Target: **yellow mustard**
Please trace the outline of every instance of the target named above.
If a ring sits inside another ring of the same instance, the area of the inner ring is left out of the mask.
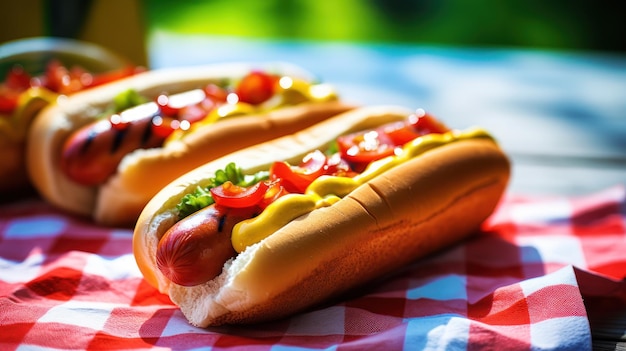
[[[396,154],[371,163],[364,172],[354,177],[322,176],[311,183],[304,194],[290,194],[280,198],[270,205],[257,217],[240,222],[233,228],[231,240],[234,248],[237,252],[241,252],[247,247],[262,240],[293,220],[318,208],[329,206],[338,201],[358,187],[386,171],[407,161],[429,150],[445,144],[461,140],[483,138],[494,139],[486,130],[479,128],[474,128],[464,131],[452,131],[441,134],[431,134],[419,137],[404,145]]]

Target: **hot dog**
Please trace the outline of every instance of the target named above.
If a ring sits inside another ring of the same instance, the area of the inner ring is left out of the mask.
[[[191,324],[202,327],[229,324],[255,323],[283,317],[305,310],[391,272],[419,258],[458,242],[476,232],[497,205],[508,184],[510,165],[506,155],[487,131],[476,127],[462,131],[451,129],[422,110],[414,111],[395,106],[368,106],[346,112],[291,135],[249,147],[206,164],[180,177],[161,190],[145,207],[134,230],[133,249],[137,263],[146,280],[178,305]]]
[[[334,89],[327,84],[318,83],[310,72],[288,63],[274,62],[262,64],[235,63],[153,70],[61,100],[42,111],[30,134],[28,149],[28,171],[37,190],[48,201],[72,213],[90,216],[98,223],[111,226],[132,226],[149,199],[167,183],[191,169],[234,150],[290,133],[352,108],[339,100]]]
[[[122,68],[105,72],[91,72],[79,65],[64,65],[60,60],[52,59],[47,62],[45,70],[41,75],[28,72],[19,64],[11,66],[0,86],[0,161],[0,194],[13,197],[18,195],[29,187],[25,158],[26,139],[30,126],[40,110],[57,99],[58,95],[69,95],[135,74],[142,68],[129,65]]]

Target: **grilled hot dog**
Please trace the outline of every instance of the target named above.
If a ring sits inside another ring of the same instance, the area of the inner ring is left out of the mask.
[[[32,191],[26,168],[26,141],[30,127],[40,111],[61,96],[69,95],[136,74],[144,69],[129,64],[121,68],[104,72],[97,72],[91,71],[79,65],[67,65],[56,59],[51,59],[46,64],[45,71],[41,74],[35,74],[26,70],[19,64],[15,64],[6,72],[6,76],[0,84],[0,161],[0,197],[4,200],[23,196],[25,192]]]
[[[133,248],[138,265],[146,280],[172,299],[192,324],[200,326],[267,321],[297,313],[386,274],[428,254],[458,242],[478,231],[483,221],[492,213],[507,186],[510,168],[508,159],[488,131],[478,128],[461,131],[450,129],[429,114],[394,106],[370,106],[348,111],[296,133],[246,148],[208,163],[184,175],[161,190],[143,210],[134,231]]]

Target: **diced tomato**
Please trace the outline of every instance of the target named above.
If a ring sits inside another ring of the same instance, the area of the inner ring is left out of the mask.
[[[129,65],[119,69],[110,71],[104,73],[92,74],[92,78],[91,82],[87,87],[93,87],[108,83],[114,81],[137,74],[145,70],[145,69]]]
[[[69,73],[66,67],[63,66],[60,62],[56,60],[51,60],[48,64],[46,68],[45,77],[45,87],[55,92],[62,92],[65,86],[69,85],[70,81]]]
[[[392,144],[396,146],[403,145],[411,141],[420,136],[420,135],[414,128],[403,121],[401,122],[393,123],[382,128],[382,132],[391,140]]]
[[[19,65],[15,65],[8,73],[4,81],[0,86],[0,113],[10,113],[17,107],[19,95],[30,87],[42,87],[54,92],[62,94],[70,94],[95,86],[103,84],[135,74],[142,70],[132,66],[128,66],[121,69],[100,74],[94,74],[79,66],[74,66],[69,69],[57,60],[53,59],[48,62],[43,74],[36,76],[32,76],[28,73]]]
[[[5,84],[8,89],[22,91],[27,89],[30,87],[31,75],[26,72],[21,65],[14,65],[8,73],[5,80]]]
[[[188,121],[192,124],[201,120],[205,118],[208,114],[215,106],[215,105],[210,99],[206,99],[205,102],[184,107],[178,112],[178,116],[179,120],[184,120]]]
[[[10,114],[18,105],[19,95],[30,87],[31,76],[19,65],[15,65],[8,72],[4,82],[0,86],[0,113],[5,114]]]
[[[223,184],[210,190],[213,198],[216,204],[222,206],[232,208],[246,208],[255,206],[263,200],[269,187],[266,182],[260,182],[249,187],[243,187],[236,185],[229,181],[228,181]]]
[[[132,66],[126,66],[120,69],[98,74],[91,73],[79,66],[74,66],[70,69],[63,65],[58,60],[53,60],[48,63],[45,74],[40,80],[47,89],[63,94],[68,94],[104,84],[124,78],[136,74],[142,70]]]
[[[180,128],[180,121],[177,120],[170,117],[160,116],[156,116],[152,118],[152,133],[155,135],[164,139],[171,135],[174,131]]]
[[[278,82],[278,77],[259,71],[254,71],[243,77],[243,78],[235,89],[235,92],[241,102],[257,105],[266,101],[272,97],[275,93],[276,86]]]
[[[418,110],[413,114],[408,117],[408,124],[412,126],[420,135],[424,135],[432,133],[444,133],[449,131],[450,129],[441,122],[429,114],[422,110]]]
[[[175,108],[169,105],[169,96],[166,94],[161,94],[156,97],[155,101],[163,115],[170,116],[174,116],[179,112],[179,108]]]
[[[326,165],[324,174],[326,175],[346,177],[355,177],[358,173],[352,170],[351,166],[349,165],[347,161],[342,158],[340,153],[336,153],[330,157],[329,157]]]
[[[83,69],[76,67],[70,70],[66,67],[56,60],[52,60],[48,64],[43,82],[45,87],[55,92],[63,94],[70,94],[84,89],[84,83],[90,84],[92,81],[92,76]]]
[[[295,177],[293,171],[288,163],[281,161],[277,161],[272,164],[270,171],[270,176],[272,180],[280,180],[285,189],[290,192],[301,193],[304,191],[300,190],[303,186],[305,187],[308,185],[304,182],[299,182],[299,179]]]
[[[274,162],[270,170],[270,175],[271,179],[281,179],[283,185],[288,192],[297,193],[304,193],[309,185],[320,176],[324,174],[327,157],[320,151],[318,150],[307,155],[299,166],[292,166],[285,162],[281,161]]]
[[[377,131],[366,131],[352,134],[340,137],[337,140],[342,157],[351,165],[354,170],[360,172],[370,163],[377,160],[394,154],[394,150],[396,146],[386,135]]]
[[[4,115],[5,114],[9,114],[13,112],[17,108],[19,96],[20,92],[2,87],[0,87],[0,113]]]
[[[219,103],[223,103],[227,101],[228,91],[222,87],[218,85],[214,84],[208,84],[208,85],[204,87],[204,89],[206,96],[210,98],[215,102]]]
[[[282,184],[281,179],[273,181],[268,182],[268,188],[261,202],[258,204],[261,209],[264,209],[279,198],[289,193]]]
[[[198,89],[173,95],[161,94],[155,99],[156,104],[158,105],[159,109],[164,116],[172,117],[182,121],[186,121],[191,124],[203,119],[216,107],[216,103],[212,97],[207,96],[204,90]]]
[[[418,110],[405,121],[392,123],[371,131],[360,132],[344,136],[338,138],[338,144],[342,157],[357,171],[362,171],[369,163],[388,156],[394,155],[396,149],[420,136],[432,133],[444,133],[450,130],[444,124],[422,110]]]
[[[299,170],[306,174],[315,175],[316,178],[323,174],[326,165],[328,160],[327,156],[319,150],[315,150],[305,156],[299,166]]]
[[[73,66],[69,71],[70,82],[69,87],[66,93],[71,93],[83,90],[93,84],[93,79],[94,75],[83,68],[79,66]]]

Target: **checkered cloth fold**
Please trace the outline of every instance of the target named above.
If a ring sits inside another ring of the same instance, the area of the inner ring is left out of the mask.
[[[341,300],[284,320],[252,326],[236,326],[202,329],[192,327],[167,297],[158,293],[142,279],[131,252],[131,230],[98,227],[86,220],[66,215],[38,200],[26,200],[0,207],[0,350],[90,350],[199,349],[224,350],[246,345],[246,350],[357,350],[370,349],[389,350],[490,349],[505,345],[508,350],[536,350],[540,349],[591,350],[593,326],[589,318],[609,315],[626,306],[626,190],[621,185],[604,191],[580,197],[533,197],[508,195],[478,235],[469,240],[413,264]]]

